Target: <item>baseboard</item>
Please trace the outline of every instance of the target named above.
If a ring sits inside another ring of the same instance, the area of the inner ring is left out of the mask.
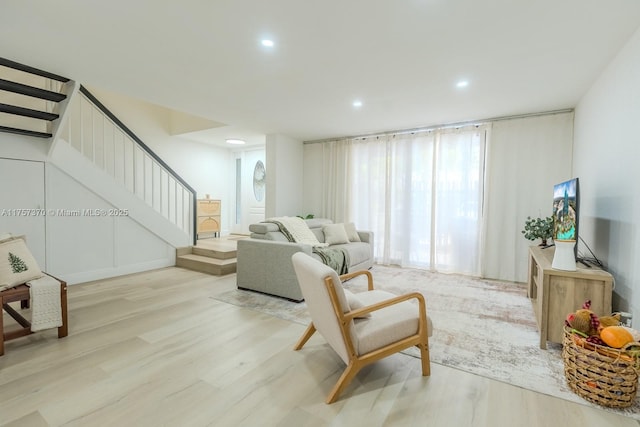
[[[140,263],[121,266],[110,268],[77,273],[67,275],[63,274],[55,275],[61,279],[66,281],[68,285],[72,285],[82,283],[119,276],[151,270],[160,268],[171,267],[175,265],[175,259],[168,258],[164,259],[159,259]]]

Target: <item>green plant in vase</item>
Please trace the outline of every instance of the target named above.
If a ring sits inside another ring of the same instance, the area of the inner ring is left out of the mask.
[[[539,238],[543,240],[540,246],[547,246],[547,240],[553,237],[553,217],[539,218],[532,218],[528,216],[525,222],[524,230],[521,231],[525,238],[532,241]]]

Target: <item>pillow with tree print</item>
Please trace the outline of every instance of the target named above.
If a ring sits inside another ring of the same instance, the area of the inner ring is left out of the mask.
[[[0,290],[9,288],[44,276],[35,259],[27,247],[24,239],[15,239],[0,243]]]

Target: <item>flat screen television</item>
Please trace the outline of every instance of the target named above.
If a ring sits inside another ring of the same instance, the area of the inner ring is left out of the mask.
[[[553,237],[554,241],[577,241],[574,250],[577,259],[577,248],[579,217],[579,182],[578,178],[574,178],[554,185],[553,208]]]

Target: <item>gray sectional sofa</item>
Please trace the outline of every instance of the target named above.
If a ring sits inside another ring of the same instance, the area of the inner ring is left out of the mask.
[[[312,252],[312,245],[290,242],[275,223],[264,222],[250,225],[251,238],[237,241],[237,288],[242,289],[247,289],[286,298],[295,301],[302,301],[303,297],[296,278],[291,258],[294,253],[304,252],[320,260],[318,255]],[[373,232],[357,230],[360,242],[354,241],[347,243],[330,245],[329,248],[344,248],[348,254],[350,272],[367,269],[373,265]],[[325,242],[323,226],[334,223],[330,219],[316,218],[305,220],[309,228],[321,244]]]

